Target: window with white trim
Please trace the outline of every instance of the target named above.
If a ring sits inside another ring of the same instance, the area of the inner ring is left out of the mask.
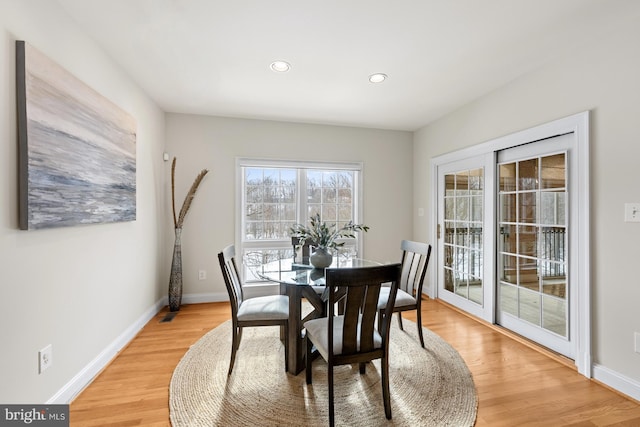
[[[237,257],[241,257],[244,267],[243,271],[245,283],[261,281],[253,270],[264,264],[294,257],[289,229],[296,223],[307,224],[311,216],[320,213],[322,221],[341,227],[352,221],[361,224],[362,163],[325,163],[246,159],[239,159],[237,163],[238,195],[237,211],[239,216],[237,223],[236,251]],[[357,235],[355,239],[340,239],[345,243],[336,255],[342,258],[356,257],[361,252],[362,242]]]

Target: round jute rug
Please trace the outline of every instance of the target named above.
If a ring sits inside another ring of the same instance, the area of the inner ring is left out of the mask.
[[[306,384],[304,371],[296,376],[286,373],[284,367],[284,347],[280,340],[278,327],[245,328],[231,378],[227,376],[230,355],[231,321],[227,321],[208,333],[190,348],[176,367],[170,385],[170,418],[173,426],[328,426],[327,375],[326,362],[320,357],[313,362],[313,385]],[[403,319],[404,331],[398,330],[396,318],[392,321],[390,352],[390,385],[392,420],[385,419],[381,388],[379,360],[369,364],[365,375],[359,375],[358,365],[334,367],[335,416],[337,426],[474,426],[477,412],[477,396],[471,374],[458,352],[433,332],[424,328],[425,349],[420,348],[415,323]]]

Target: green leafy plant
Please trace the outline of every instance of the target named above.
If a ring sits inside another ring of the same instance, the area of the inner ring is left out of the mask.
[[[321,221],[320,214],[316,213],[314,216],[310,217],[310,225],[306,226],[302,224],[297,224],[290,228],[291,237],[296,237],[300,239],[300,244],[303,245],[308,241],[314,246],[321,248],[334,248],[343,246],[345,242],[335,242],[339,238],[355,238],[355,232],[362,231],[367,232],[370,227],[360,224],[356,224],[350,221],[344,226],[338,229],[336,224],[327,225],[327,223]]]

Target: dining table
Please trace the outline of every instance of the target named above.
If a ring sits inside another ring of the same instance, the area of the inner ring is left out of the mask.
[[[289,323],[288,328],[287,347],[288,361],[287,372],[297,375],[305,368],[305,359],[306,351],[303,325],[307,320],[326,316],[326,302],[328,298],[325,286],[325,269],[318,269],[308,264],[296,263],[292,258],[263,263],[256,271],[258,276],[267,281],[279,283],[281,287],[281,292],[289,296]],[[381,265],[381,263],[359,258],[346,258],[339,256],[334,256],[333,263],[327,268],[350,268],[367,267]],[[309,303],[310,312],[307,308],[303,314],[303,299]]]

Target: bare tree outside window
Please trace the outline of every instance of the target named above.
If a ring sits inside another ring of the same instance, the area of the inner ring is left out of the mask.
[[[250,271],[268,263],[294,256],[289,231],[294,224],[308,222],[309,218],[317,213],[321,215],[322,222],[335,223],[339,229],[350,221],[358,222],[355,216],[358,208],[355,204],[357,188],[356,183],[360,167],[356,165],[353,170],[345,169],[334,170],[321,168],[303,167],[280,167],[246,166],[242,167],[242,224],[241,231],[243,254],[243,259],[245,266],[245,281],[258,280],[257,274]],[[347,239],[340,251],[340,257],[357,257],[357,239]]]

